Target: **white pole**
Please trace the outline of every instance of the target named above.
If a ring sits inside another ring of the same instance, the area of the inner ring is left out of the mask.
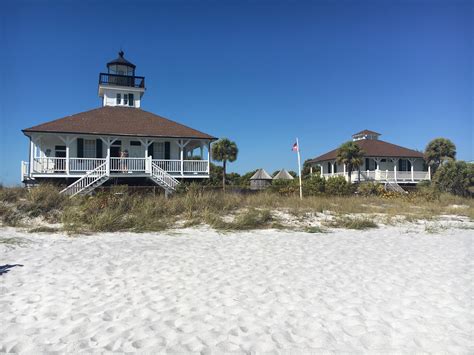
[[[298,138],[296,138],[297,147],[298,163],[299,175],[300,193],[300,199],[304,198],[303,197],[302,192],[302,185],[301,168],[300,150],[300,148]]]

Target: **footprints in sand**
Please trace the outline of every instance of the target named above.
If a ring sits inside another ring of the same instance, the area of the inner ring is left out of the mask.
[[[27,260],[37,269],[29,269],[28,263],[20,272],[5,274],[0,294],[0,314],[4,327],[0,329],[0,352],[72,353],[77,352],[180,352],[221,353],[310,352],[440,352],[461,353],[472,352],[473,345],[469,332],[472,323],[471,302],[468,286],[473,282],[465,262],[468,258],[465,246],[469,240],[460,235],[427,236],[402,234],[395,228],[381,236],[381,230],[355,233],[344,231],[322,236],[268,231],[232,234],[223,237],[207,231],[193,231],[198,236],[132,235],[105,235],[76,238],[45,238],[46,248],[41,248],[41,236],[33,249],[28,246],[5,251],[6,261]],[[48,269],[54,263],[54,270]]]

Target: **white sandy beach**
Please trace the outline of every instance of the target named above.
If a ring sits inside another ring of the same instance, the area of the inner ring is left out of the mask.
[[[288,353],[355,352],[360,353],[419,352],[473,353],[473,229],[450,228],[430,235],[421,227],[402,226],[362,231],[339,230],[324,235],[270,230],[222,234],[203,228],[156,234],[139,234],[121,233],[71,237],[60,235],[29,234],[8,228],[0,228],[0,238],[17,238],[24,242],[19,245],[0,244],[1,264],[23,264],[0,276],[0,352],[42,353],[47,352],[186,352],[222,353],[267,352]]]

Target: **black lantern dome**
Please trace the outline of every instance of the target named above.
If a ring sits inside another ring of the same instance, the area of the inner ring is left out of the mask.
[[[135,70],[136,66],[135,65],[124,58],[124,53],[122,50],[118,53],[119,57],[107,63],[108,73],[111,74],[121,75],[134,76],[135,74]]]

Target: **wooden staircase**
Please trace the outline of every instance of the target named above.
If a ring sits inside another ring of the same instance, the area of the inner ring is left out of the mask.
[[[72,197],[79,194],[87,194],[93,191],[97,187],[101,185],[109,179],[109,175],[107,173],[107,163],[105,162],[99,166],[82,177],[61,191],[60,193],[63,193]]]
[[[152,162],[151,165],[151,174],[150,176],[151,180],[164,189],[167,194],[175,191],[179,183],[179,181],[173,177],[164,170],[157,165],[156,163]]]
[[[384,186],[386,191],[393,191],[399,193],[408,193],[396,182],[389,182],[387,181]]]

